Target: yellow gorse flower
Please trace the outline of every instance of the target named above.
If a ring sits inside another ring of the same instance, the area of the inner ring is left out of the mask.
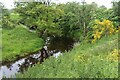
[[[104,23],[102,22],[98,22],[99,25],[104,25]]]
[[[98,39],[100,39],[102,32],[99,32],[98,29],[95,33],[94,35],[93,33],[94,38],[92,42],[94,42]]]
[[[113,32],[119,32],[120,30],[118,31],[115,30],[114,27],[113,22],[109,20],[104,19],[103,21],[97,20],[97,18],[95,21],[95,25],[93,27],[93,34],[92,35],[94,38],[92,42],[95,42],[96,40],[101,38],[101,36],[109,35],[115,33]]]
[[[107,20],[103,20],[103,23],[108,26],[109,26],[113,23],[111,21]]]
[[[112,29],[111,27],[109,31],[111,31],[108,33],[112,34],[114,31],[113,27]]]

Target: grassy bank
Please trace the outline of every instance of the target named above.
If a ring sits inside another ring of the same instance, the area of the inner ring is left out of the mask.
[[[44,62],[43,64],[39,64],[39,63],[35,66],[31,68],[31,67],[27,70],[29,71],[25,71],[24,74],[17,74],[17,77],[20,78],[78,78],[76,77],[85,78],[117,78],[118,76],[118,41],[118,35],[116,34],[117,35],[112,35],[108,37],[105,37],[95,43],[91,44],[92,43],[82,43],[75,46],[72,51],[64,53],[63,55],[58,57],[57,59],[53,57],[51,57]]]
[[[2,32],[2,54],[0,54],[1,57],[2,55],[2,61],[11,61],[16,59],[17,57],[15,56],[23,56],[31,52],[33,52],[39,50],[43,45],[44,44],[42,39],[40,37],[39,39],[36,33],[29,32],[26,28],[24,28],[21,26],[23,25],[19,26],[15,28],[10,30],[6,29],[3,29]]]

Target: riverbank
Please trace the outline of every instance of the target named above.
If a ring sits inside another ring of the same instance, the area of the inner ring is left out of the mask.
[[[77,44],[72,50],[72,51],[67,52],[63,53],[63,55],[58,57],[57,59],[53,57],[51,57],[44,62],[43,64],[39,64],[39,62],[36,66],[32,67],[29,67],[27,71],[24,72],[24,74],[17,74],[17,78],[118,78],[118,34],[114,35],[112,35],[108,37],[104,37],[96,42],[91,44],[92,43],[85,43]]]
[[[64,52],[72,49],[74,44],[74,40],[72,38],[64,37],[58,37],[52,38],[48,37],[46,40],[45,46],[37,52],[29,54],[26,56],[20,57],[18,58],[17,56],[18,59],[14,61],[8,62],[3,63],[1,67],[0,65],[0,71],[3,71],[3,73],[1,77],[2,79],[3,77],[10,78],[11,76],[13,77],[16,75],[14,74],[22,73],[28,69],[29,67],[33,67],[34,66],[38,63],[40,63],[44,62],[45,59],[51,57],[49,56],[54,56],[56,59],[60,54],[61,56],[63,52],[64,54]]]
[[[32,32],[31,32],[27,29],[25,28],[21,25],[17,26],[16,28],[9,30],[11,29],[5,29],[1,30],[2,32],[2,54],[0,54],[1,57],[2,55],[2,62],[11,61],[15,60],[19,57],[21,57],[37,51],[41,49],[42,48],[44,43],[43,39],[39,38],[36,33]]]

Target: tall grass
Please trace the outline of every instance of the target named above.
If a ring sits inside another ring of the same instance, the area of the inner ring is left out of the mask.
[[[63,53],[63,55],[58,57],[58,58],[51,57],[44,62],[43,64],[39,64],[39,62],[36,66],[32,67],[29,67],[28,71],[25,71],[24,74],[17,74],[16,76],[19,78],[117,78],[118,76],[118,35],[116,34],[117,35],[112,35],[108,37],[105,37],[98,41],[92,44],[90,43],[81,43],[73,48],[72,51],[67,52]]]

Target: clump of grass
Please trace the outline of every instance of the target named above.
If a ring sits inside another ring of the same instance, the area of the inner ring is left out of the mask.
[[[36,51],[43,47],[44,41],[40,38],[38,37],[36,33],[29,32],[26,28],[24,28],[21,26],[17,26],[16,28],[12,29],[8,30],[10,29],[3,29],[2,32],[2,54],[1,53],[0,56],[2,55],[2,59],[4,61],[10,60],[11,61],[15,59],[16,59],[16,55],[22,56],[26,54],[30,54],[28,53]]]
[[[16,76],[19,78],[118,78],[118,61],[116,55],[115,57],[111,59],[112,56],[109,56],[114,52],[116,52],[113,50],[117,50],[118,41],[118,36],[117,34],[109,37],[105,37],[100,40],[97,42],[93,44],[89,43],[84,43],[74,47],[71,51],[63,53],[63,55],[58,57],[57,59],[53,57],[51,57],[48,59],[42,64],[37,64],[37,65],[33,67],[29,67],[28,71],[25,71],[24,74],[17,74]],[[116,60],[113,60],[114,59]]]

